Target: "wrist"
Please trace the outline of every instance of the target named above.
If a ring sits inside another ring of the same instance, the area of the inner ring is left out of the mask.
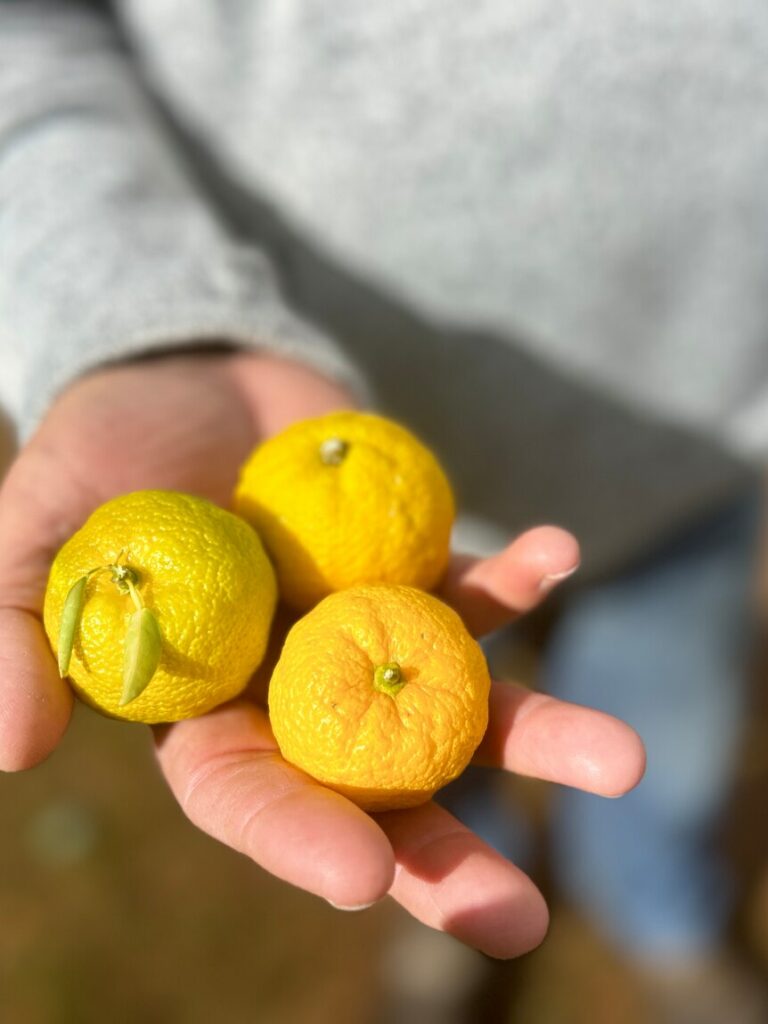
[[[360,402],[348,386],[298,361],[260,353],[237,352],[233,355],[228,367],[240,390],[244,393],[257,420],[258,432],[270,436],[297,420],[319,415],[336,410],[359,407]]]

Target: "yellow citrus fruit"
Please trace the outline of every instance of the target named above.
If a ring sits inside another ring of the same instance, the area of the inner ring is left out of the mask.
[[[484,654],[455,612],[432,595],[410,587],[373,584],[330,595],[294,625],[288,635],[269,685],[269,712],[274,735],[285,759],[369,811],[420,805],[465,769],[486,730],[490,681]]]
[[[405,428],[380,416],[350,410],[298,422],[257,448],[242,469],[235,496],[235,510],[257,528],[275,564],[281,596],[293,607],[303,611],[331,592],[366,583],[389,582],[431,589],[445,572],[455,505],[448,479],[433,454]]]
[[[49,639],[81,699],[105,713],[118,718],[151,723],[169,722],[201,714],[240,693],[264,656],[276,600],[276,580],[257,533],[240,518],[203,499],[171,491],[140,491],[115,498],[98,508],[58,552],[51,569],[44,603],[44,623]],[[76,613],[70,659],[62,648],[62,618],[66,625]],[[138,695],[133,696],[138,678],[146,668]]]

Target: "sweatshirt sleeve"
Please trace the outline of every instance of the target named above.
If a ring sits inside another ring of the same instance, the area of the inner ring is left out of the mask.
[[[0,0],[0,397],[17,424],[21,437],[27,436],[56,394],[82,372],[101,364],[142,353],[200,342],[223,341],[295,358],[363,390],[362,382],[331,339],[287,308],[265,252],[233,239],[197,190],[146,97],[108,15],[87,4]]]

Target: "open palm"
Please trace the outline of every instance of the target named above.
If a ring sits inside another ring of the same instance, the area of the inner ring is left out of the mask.
[[[202,495],[228,507],[238,467],[255,443],[296,419],[352,404],[345,390],[302,366],[257,355],[221,352],[153,358],[100,371],[76,383],[55,403],[38,432],[14,463],[0,491],[0,769],[17,770],[40,762],[56,746],[69,721],[73,692],[59,677],[39,618],[52,555],[96,506],[116,494],[142,488],[172,488]],[[371,816],[285,762],[278,753],[263,706],[250,697],[236,700],[202,717],[156,729],[158,758],[166,779],[188,817],[202,829],[250,857],[275,875],[345,908],[365,906],[389,893],[417,918],[499,958],[527,952],[541,940],[547,928],[547,907],[532,881],[436,804]],[[562,703],[514,684],[496,682],[492,689],[489,728],[475,761],[610,796],[619,795],[637,784],[644,767],[643,745],[628,726],[600,712]],[[551,584],[579,561],[576,541],[561,529],[542,527],[525,533],[499,554],[483,561],[455,555],[440,595],[455,607],[478,636],[535,607]]]

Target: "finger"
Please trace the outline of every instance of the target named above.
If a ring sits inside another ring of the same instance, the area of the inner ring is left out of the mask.
[[[274,875],[346,909],[361,908],[383,897],[391,886],[394,870],[393,852],[385,835],[370,817],[340,795],[313,782],[304,773],[285,762],[277,750],[265,712],[244,701],[236,701],[202,717],[185,721],[158,731],[158,757],[165,776],[187,817],[205,832],[246,855]]]
[[[60,679],[46,636],[38,619],[25,611],[11,608],[0,609],[0,770],[9,772],[26,769],[44,760],[57,745],[66,729],[71,714],[73,695],[67,683]]]
[[[491,690],[488,730],[474,757],[475,763],[505,768],[519,774],[568,785],[603,796],[620,796],[633,788],[641,779],[645,769],[645,750],[640,737],[629,725],[601,711],[561,701],[547,695],[533,692],[518,684],[494,682]]]
[[[392,844],[397,864],[396,875],[390,893],[407,911],[428,926],[445,932],[493,957],[510,958],[530,951],[544,939],[548,925],[548,912],[544,899],[532,881],[518,868],[496,852],[449,813],[433,802],[417,808],[377,815],[377,819]]]
[[[83,512],[80,493],[61,479],[58,466],[50,464],[43,452],[34,452],[20,456],[10,471],[0,491],[0,770],[11,771],[27,768],[44,759],[58,743],[69,721],[73,699],[69,685],[59,678],[54,658],[40,620],[47,577],[53,555],[60,544],[77,525]]]
[[[0,489],[0,606],[21,608],[35,615],[40,614],[50,565],[54,555],[65,540],[80,527],[99,500],[95,492],[78,480],[71,469],[63,464],[64,456],[50,452],[44,445],[32,443],[15,461]]]
[[[570,533],[556,526],[541,526],[523,533],[502,551],[492,557],[483,559],[464,555],[454,555],[439,594],[458,611],[473,634],[480,635],[493,631],[525,612],[532,610],[558,584],[574,573],[579,566],[580,556],[578,542]]]

